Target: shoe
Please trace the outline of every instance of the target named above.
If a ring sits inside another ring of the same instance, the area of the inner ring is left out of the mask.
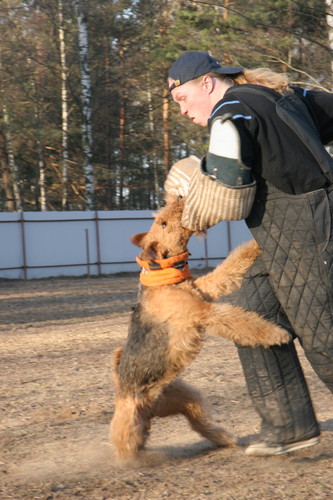
[[[320,441],[320,437],[316,436],[307,440],[301,441],[296,442],[288,444],[271,444],[263,442],[255,443],[247,447],[245,454],[249,456],[273,456],[288,453],[295,451],[318,444]]]

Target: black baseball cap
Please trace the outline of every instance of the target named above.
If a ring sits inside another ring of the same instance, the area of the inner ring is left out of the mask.
[[[174,83],[170,86],[169,91],[171,91],[175,88],[189,81],[211,72],[228,75],[235,75],[240,73],[245,69],[242,67],[222,67],[208,52],[198,51],[190,51],[183,54],[175,61],[169,70],[168,77],[173,79]]]

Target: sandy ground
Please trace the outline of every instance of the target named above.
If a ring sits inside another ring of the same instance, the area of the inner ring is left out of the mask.
[[[322,430],[322,442],[315,447],[285,456],[266,458],[252,458],[244,456],[244,447],[258,433],[259,419],[250,404],[235,347],[222,339],[209,339],[200,355],[185,373],[184,378],[202,389],[208,396],[215,418],[240,438],[240,448],[226,450],[218,449],[194,433],[183,419],[178,417],[155,421],[146,450],[136,465],[119,467],[115,462],[112,448],[108,442],[108,429],[113,410],[114,395],[110,372],[111,352],[125,341],[130,310],[136,299],[138,275],[127,274],[100,278],[38,280],[34,281],[0,281],[0,331],[1,337],[0,358],[0,407],[1,415],[0,500],[18,499],[160,499],[164,498],[183,499],[321,499],[333,497],[333,425],[332,396],[315,375],[299,350]]]

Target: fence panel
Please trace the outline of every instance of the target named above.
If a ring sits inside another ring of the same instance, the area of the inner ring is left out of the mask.
[[[108,274],[137,271],[138,269],[135,258],[139,251],[129,240],[132,234],[148,231],[152,221],[152,211],[92,211],[76,212],[44,212],[0,213],[0,278],[17,279],[27,279],[57,276],[75,276]],[[230,250],[242,242],[249,240],[251,236],[243,221],[238,222],[223,222],[208,231],[207,237],[192,237],[189,244],[191,268],[214,266],[227,255]]]

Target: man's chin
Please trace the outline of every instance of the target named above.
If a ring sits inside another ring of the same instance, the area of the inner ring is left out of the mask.
[[[208,122],[204,122],[204,120],[197,118],[192,118],[192,123],[193,123],[200,126],[206,126]]]

